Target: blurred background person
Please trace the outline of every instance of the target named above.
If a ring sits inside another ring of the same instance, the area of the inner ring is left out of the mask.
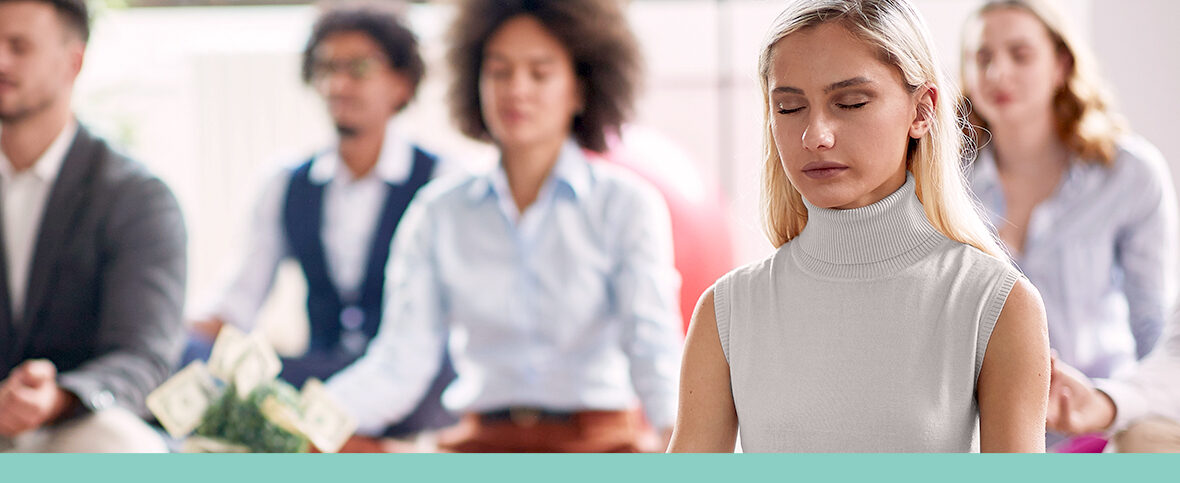
[[[638,47],[617,0],[537,1],[478,0],[461,3],[451,28],[448,58],[454,73],[450,93],[452,114],[462,133],[495,144],[500,161],[489,173],[433,183],[416,198],[394,240],[385,323],[364,358],[329,381],[329,388],[361,423],[361,433],[401,417],[426,388],[433,367],[416,362],[449,344],[459,375],[443,395],[447,407],[465,415],[459,426],[440,436],[441,450],[464,452],[624,452],[664,449],[674,417],[681,342],[677,292],[679,280],[674,268],[667,207],[653,188],[619,168],[588,161],[584,150],[603,152],[607,139],[631,113],[641,71]],[[655,434],[647,433],[634,411],[636,395]]]
[[[1059,12],[1039,0],[988,1],[969,18],[963,34],[961,65],[967,103],[963,107],[982,146],[969,171],[970,182],[1013,260],[1043,295],[1051,345],[1060,359],[1090,377],[1109,377],[1128,369],[1154,348],[1175,300],[1177,268],[1176,201],[1170,175],[1161,154],[1145,140],[1126,133],[1099,78],[1090,52],[1079,42]]]
[[[3,219],[0,275],[0,450],[59,452],[164,452],[164,440],[138,416],[146,413],[144,398],[168,376],[180,353],[183,330],[181,320],[186,270],[186,231],[179,206],[168,187],[139,164],[118,153],[76,121],[70,104],[74,83],[82,67],[90,32],[88,11],[84,0],[0,0],[0,215]]]
[[[196,334],[185,359],[207,359],[218,330],[226,323],[248,332],[253,329],[256,315],[271,289],[280,263],[289,257],[297,260],[307,281],[307,313],[310,326],[309,349],[301,356],[283,358],[282,378],[299,388],[308,378],[327,379],[361,356],[380,326],[391,240],[412,197],[441,170],[439,158],[414,144],[396,127],[394,119],[414,97],[425,70],[416,38],[394,13],[373,4],[351,4],[326,10],[315,23],[303,54],[303,78],[323,99],[338,135],[337,143],[317,153],[298,166],[284,169],[269,182],[254,210],[250,240],[232,280],[205,319],[192,322]],[[384,436],[405,439],[422,432],[451,425],[458,420],[442,408],[440,397],[444,387],[454,378],[454,371],[443,347],[434,352],[423,350],[418,354],[427,360],[409,362],[435,368],[428,390],[414,401],[413,410],[379,431]]]

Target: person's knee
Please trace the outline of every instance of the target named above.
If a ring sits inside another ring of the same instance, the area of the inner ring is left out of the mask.
[[[1130,453],[1180,452],[1180,423],[1166,418],[1157,417],[1144,419],[1134,424],[1114,437],[1115,446],[1119,452]]]
[[[154,453],[167,452],[167,447],[161,435],[139,417],[122,408],[109,408],[46,429],[50,435],[43,448],[43,452],[62,453],[93,453],[98,452],[121,453]]]

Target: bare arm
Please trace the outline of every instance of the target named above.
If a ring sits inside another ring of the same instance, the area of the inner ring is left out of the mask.
[[[1090,380],[1078,370],[1059,360],[1054,356],[1052,360],[1052,371],[1047,423],[1047,428],[1069,435],[1103,431],[1111,426],[1116,415],[1116,406],[1108,395],[1094,388]]]
[[[1007,299],[990,338],[978,380],[977,391],[980,413],[981,452],[1044,452],[1044,436],[1050,375],[1050,361],[1046,321],[1043,307],[1039,294],[1028,281],[1022,278],[1013,287]]]
[[[682,365],[678,415],[668,452],[733,452],[736,441],[738,422],[730,385],[729,366],[722,349],[716,323],[713,288],[709,288],[701,297],[694,312],[687,336]]]

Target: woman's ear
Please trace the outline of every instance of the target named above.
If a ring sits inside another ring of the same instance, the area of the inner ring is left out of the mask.
[[[935,85],[928,83],[919,88],[915,110],[915,116],[909,130],[909,136],[914,139],[919,139],[926,135],[931,128],[934,121],[938,97],[938,91]]]
[[[1056,76],[1055,85],[1057,89],[1062,89],[1065,87],[1068,78],[1074,67],[1074,59],[1072,55],[1064,51],[1059,51],[1057,54],[1057,60],[1055,72]]]

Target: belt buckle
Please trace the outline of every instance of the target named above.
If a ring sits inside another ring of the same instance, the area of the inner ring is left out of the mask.
[[[534,408],[520,407],[510,407],[508,410],[510,422],[511,421],[518,426],[525,427],[531,427],[536,425],[541,419],[542,414],[540,410]]]

